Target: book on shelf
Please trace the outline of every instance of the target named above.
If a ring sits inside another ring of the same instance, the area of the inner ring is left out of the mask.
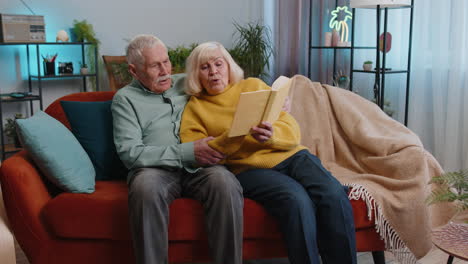
[[[271,123],[275,122],[278,118],[280,113],[282,110],[285,100],[288,95],[291,84],[291,79],[284,76],[280,76],[273,82],[271,90],[262,90],[251,92],[247,92],[241,93],[228,136],[231,137],[240,136],[249,134],[251,128],[258,125],[263,121],[267,121]]]

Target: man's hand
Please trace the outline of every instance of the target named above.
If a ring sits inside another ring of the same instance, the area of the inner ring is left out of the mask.
[[[196,141],[194,143],[194,150],[195,158],[198,163],[199,164],[203,166],[216,164],[221,160],[225,158],[225,156],[221,153],[213,149],[208,145],[208,141],[209,141],[215,138],[210,136]]]
[[[260,124],[261,125],[252,128],[253,132],[251,135],[258,141],[262,143],[266,141],[272,137],[273,133],[273,128],[271,123],[264,121]]]

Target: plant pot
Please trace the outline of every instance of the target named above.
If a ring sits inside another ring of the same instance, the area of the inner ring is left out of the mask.
[[[372,69],[372,64],[363,64],[363,67],[364,71],[371,71]]]
[[[88,68],[80,68],[80,74],[84,75],[88,74]]]

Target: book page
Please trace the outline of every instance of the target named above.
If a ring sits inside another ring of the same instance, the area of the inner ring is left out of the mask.
[[[262,121],[267,121],[271,123],[275,122],[279,117],[280,113],[282,110],[285,100],[289,93],[289,89],[291,85],[291,79],[283,76],[281,76],[272,84],[272,93],[270,97],[263,117],[262,116]]]
[[[282,88],[286,83],[290,81],[290,78],[283,76],[279,76],[273,83],[271,87],[273,91],[274,90],[278,90]]]
[[[251,128],[258,125],[262,120],[267,103],[270,96],[271,92],[270,90],[260,90],[262,91],[249,92],[241,93],[237,107],[231,127],[228,136],[232,137],[250,134],[249,133]]]

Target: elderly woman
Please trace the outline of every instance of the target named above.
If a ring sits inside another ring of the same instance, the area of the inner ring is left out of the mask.
[[[255,78],[243,79],[243,72],[223,46],[215,41],[202,44],[195,48],[187,60],[187,93],[193,95],[187,105],[183,114],[180,133],[182,142],[189,142],[210,136],[214,137],[208,144],[213,148],[225,154],[225,159],[221,162],[235,173],[244,190],[244,195],[262,204],[270,214],[277,218],[285,240],[290,262],[294,264],[319,263],[319,252],[323,263],[347,264],[356,262],[355,233],[351,206],[344,187],[323,167],[319,159],[310,153],[305,146],[300,145],[300,132],[298,124],[291,115],[283,111],[277,121],[272,124],[265,122],[253,128],[250,135],[228,138],[228,134],[240,93],[272,89],[263,82]]]

